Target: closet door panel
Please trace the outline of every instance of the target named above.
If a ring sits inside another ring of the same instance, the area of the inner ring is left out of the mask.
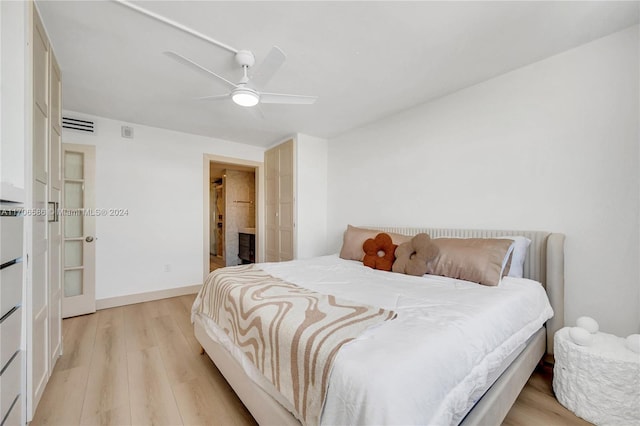
[[[55,56],[52,51],[50,57],[51,58],[50,77],[50,119],[52,128],[57,131],[58,135],[62,133],[61,126],[61,108],[62,88],[61,73]]]
[[[62,295],[61,284],[61,264],[62,230],[60,216],[55,213],[48,223],[48,239],[49,243],[48,252],[48,294],[49,298],[48,302],[49,316],[49,346],[50,370],[52,372],[60,352],[61,346],[61,323],[62,319],[61,306]],[[54,188],[50,188],[50,206],[60,206],[61,195],[61,191]]]
[[[49,80],[48,76],[49,70],[49,43],[38,14],[34,13],[33,49],[33,89],[34,103],[46,117],[48,113],[48,91]]]
[[[61,140],[61,136],[56,129],[55,130],[52,125],[50,135],[50,145],[49,149],[50,159],[49,175],[50,193],[54,190],[60,191],[61,189]]]
[[[52,51],[50,65],[50,88],[51,90],[49,103],[50,107],[49,121],[50,125],[49,134],[49,174],[50,194],[55,190],[61,190],[61,102],[61,82],[60,71]]]
[[[47,183],[48,175],[47,159],[48,141],[48,125],[46,116],[38,108],[34,108],[33,125],[33,171],[35,180],[45,184]]]

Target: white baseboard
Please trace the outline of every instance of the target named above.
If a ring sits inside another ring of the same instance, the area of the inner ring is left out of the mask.
[[[106,309],[121,306],[157,300],[179,296],[197,293],[203,285],[201,284],[194,285],[169,289],[134,294],[101,299],[96,300],[96,310]]]

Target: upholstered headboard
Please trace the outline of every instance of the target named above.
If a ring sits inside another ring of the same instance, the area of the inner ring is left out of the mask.
[[[554,317],[546,322],[547,333],[547,353],[553,354],[553,337],[556,331],[564,326],[564,234],[536,231],[496,230],[462,229],[430,228],[381,227],[377,226],[363,226],[366,228],[409,235],[414,235],[422,232],[427,233],[433,238],[449,237],[468,238],[497,238],[501,236],[511,236],[518,235],[523,236],[531,240],[524,266],[524,277],[538,281],[545,287],[552,307],[554,311]]]

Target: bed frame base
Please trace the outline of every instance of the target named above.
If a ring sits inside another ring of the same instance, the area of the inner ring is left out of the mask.
[[[300,426],[299,422],[292,414],[249,378],[239,364],[224,347],[210,338],[197,317],[194,324],[195,336],[211,359],[257,422],[262,426]]]
[[[486,392],[460,424],[462,426],[481,426],[500,425],[508,413],[526,383],[545,353],[545,329],[541,328],[530,338],[526,347]]]

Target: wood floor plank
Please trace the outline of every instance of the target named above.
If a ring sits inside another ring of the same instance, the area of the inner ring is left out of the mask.
[[[160,316],[167,315],[164,308],[163,301],[159,300],[155,301],[140,303],[139,305],[145,314],[147,318],[155,319]]]
[[[233,424],[238,426],[251,424],[252,425],[257,424],[250,413],[240,400],[222,374],[211,360],[207,354],[197,356],[193,364],[198,369],[200,378],[206,378],[213,386],[215,392],[211,394],[211,398],[215,398],[215,400],[221,402],[226,408],[227,413],[232,413]]]
[[[64,320],[63,319],[62,328],[62,337],[66,336],[68,332],[78,324],[81,322],[81,317],[71,317],[73,318],[68,318]]]
[[[195,299],[197,295],[195,294],[191,294],[193,295],[184,295],[177,298],[185,307],[188,313],[189,312],[190,314]]]
[[[92,359],[92,365],[96,359],[108,362],[112,359],[122,355],[126,355],[127,348],[126,345],[126,329],[128,326],[124,324],[124,320],[118,323],[111,323],[112,325],[101,327],[97,327],[94,345],[94,353]]]
[[[127,405],[100,412],[95,416],[91,417],[81,417],[81,425],[86,426],[93,426],[97,425],[104,426],[127,426],[132,425],[129,405]]]
[[[97,316],[94,314],[72,318],[72,324],[66,331],[63,342],[63,354],[57,361],[55,369],[59,371],[80,366],[89,366],[93,351],[96,333],[97,321]]]
[[[238,425],[236,418],[224,398],[219,398],[218,388],[210,381],[203,377],[199,377],[186,382],[180,383],[175,386],[174,390],[177,402],[183,417],[185,425]],[[255,424],[255,422],[243,423],[249,425]]]
[[[170,313],[180,328],[183,334],[192,334],[193,326],[191,322],[191,305],[193,301],[191,300],[190,304],[187,300],[184,304],[181,300],[181,297],[176,297],[174,298],[166,299],[166,303],[170,311]],[[194,299],[191,296],[190,299]]]
[[[172,385],[178,383],[189,381],[199,376],[195,369],[197,353],[191,350],[187,341],[172,316],[165,315],[156,318],[152,328],[156,334],[159,349],[167,375]]]
[[[131,416],[132,423],[138,425],[182,425],[182,419],[176,403],[170,383],[162,361],[158,346],[145,349],[127,353],[128,367]]]
[[[158,345],[165,346],[170,346],[176,344],[186,344],[186,340],[181,330],[174,319],[172,315],[162,315],[154,319],[152,326],[153,331],[156,335],[156,341]]]
[[[211,394],[211,398],[222,401],[222,404],[226,407],[228,412],[233,414],[233,424],[239,425],[256,424],[250,413],[235,393],[232,388],[207,354],[198,354],[193,361],[192,366],[197,372],[199,378],[204,378],[210,382],[216,390],[215,393]]]
[[[85,393],[87,378],[89,370],[89,366],[81,366],[60,370],[56,369],[49,381],[37,408],[33,421],[29,424],[32,426],[51,425],[58,425],[63,426],[72,425],[76,425],[80,423],[81,414]]]
[[[98,321],[97,326],[99,328],[114,326],[120,326],[124,325],[124,307],[116,307],[114,308],[100,310],[96,312],[97,320]]]
[[[110,326],[97,328],[96,340],[86,390],[86,394],[82,412],[81,421],[84,425],[90,423],[96,419],[101,419],[107,422],[130,418],[129,410],[129,395],[127,354],[125,341],[124,324],[114,324]]]
[[[193,325],[191,321],[191,310],[196,294],[186,295],[169,299],[173,306],[173,316],[190,346],[191,350],[197,353],[200,353],[201,346],[195,337],[193,330]]]
[[[126,325],[125,332],[127,351],[133,352],[152,347],[156,345],[156,340],[152,328],[153,320],[146,315],[141,303],[123,307],[123,313],[124,321]]]

